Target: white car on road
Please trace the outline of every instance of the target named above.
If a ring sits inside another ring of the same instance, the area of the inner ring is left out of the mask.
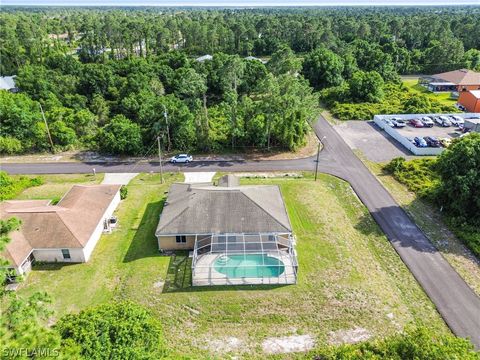
[[[170,160],[171,163],[188,163],[192,161],[193,159],[194,158],[190,155],[186,154],[178,154],[180,155],[173,156]]]

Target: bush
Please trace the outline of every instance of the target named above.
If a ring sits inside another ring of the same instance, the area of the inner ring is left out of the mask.
[[[434,169],[436,160],[432,159],[417,159],[409,161],[405,161],[405,159],[400,157],[391,160],[384,168],[384,170],[391,174],[400,182],[406,185],[408,189],[424,197],[432,199],[438,188],[439,184],[439,179],[438,175]]]
[[[123,185],[122,185],[120,189],[120,196],[121,200],[125,199],[126,198],[128,194],[128,190],[127,186]]]
[[[59,332],[65,343],[72,343],[79,347],[84,358],[91,359],[116,359],[120,360],[127,359],[160,359],[165,357],[164,342],[160,323],[143,308],[130,302],[120,302],[122,303],[107,304],[84,310],[77,314],[70,314],[65,316],[55,325],[55,329]]]
[[[21,142],[17,139],[12,137],[6,136],[7,137],[0,136],[0,154],[5,154],[10,155],[15,154],[19,154],[23,152],[23,147]]]
[[[402,360],[413,359],[417,360],[442,359],[457,359],[468,360],[478,359],[478,355],[475,351],[473,345],[469,340],[456,337],[452,335],[440,335],[431,330],[424,327],[408,328],[404,333],[381,339],[351,345],[344,345],[337,347],[330,347],[319,351],[314,354],[313,359],[320,360],[348,359],[353,360],[368,359],[372,360],[381,359]],[[309,354],[308,358],[312,358]]]
[[[42,184],[43,180],[40,178],[30,178],[22,176],[18,178],[14,178],[10,176],[4,171],[0,171],[0,201],[16,198],[15,197],[24,190],[29,187],[38,186]]]

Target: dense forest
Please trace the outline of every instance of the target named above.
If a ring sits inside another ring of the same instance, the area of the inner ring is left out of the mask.
[[[337,111],[349,112],[348,104],[378,104],[387,96],[398,98],[399,74],[432,73],[464,67],[480,69],[480,7],[410,8],[385,8],[210,10],[37,8],[28,11],[6,7],[0,15],[0,71],[2,75],[15,75],[19,93],[0,92],[0,152],[7,153],[45,151],[51,147],[47,134],[47,122],[55,149],[82,148],[117,154],[142,154],[150,148],[159,135],[166,150],[213,151],[251,147],[268,149],[275,147],[293,150],[304,144],[309,122],[317,113],[318,99],[332,107],[341,102],[345,105]],[[443,110],[438,106],[408,93],[395,109],[374,108],[379,111]],[[350,116],[358,117],[358,106]],[[213,56],[196,59],[207,54]]]

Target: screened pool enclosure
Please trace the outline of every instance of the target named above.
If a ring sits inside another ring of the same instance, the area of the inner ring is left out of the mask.
[[[298,266],[294,246],[294,238],[291,234],[261,233],[255,234],[239,233],[232,234],[196,235],[192,263],[192,285],[196,286],[215,285],[280,284],[296,284]]]

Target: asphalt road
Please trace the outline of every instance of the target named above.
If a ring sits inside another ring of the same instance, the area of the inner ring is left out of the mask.
[[[365,204],[400,256],[436,307],[438,311],[452,331],[458,336],[470,338],[478,350],[480,348],[480,299],[442,256],[423,233],[401,208],[383,186],[355,155],[344,141],[325,119],[321,118],[314,125],[314,129],[318,137],[323,139],[324,148],[319,159],[319,171],[337,176],[349,182],[361,201]],[[92,172],[93,167],[98,172],[159,172],[159,163],[104,163],[86,162],[84,163],[57,163],[3,164],[1,169],[13,174],[81,173]],[[166,164],[163,171],[290,171],[315,170],[315,157],[305,159],[261,161],[204,161],[181,165]]]

